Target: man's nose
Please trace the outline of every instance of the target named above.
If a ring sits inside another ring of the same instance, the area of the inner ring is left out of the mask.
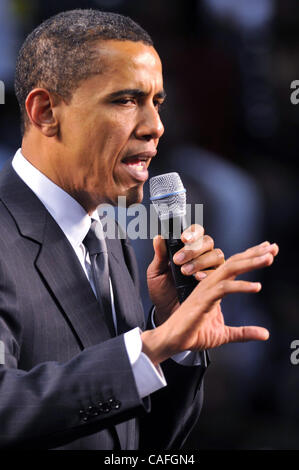
[[[158,139],[163,135],[164,131],[164,127],[161,120],[159,113],[155,106],[150,107],[140,110],[139,121],[135,131],[136,137],[140,139],[149,140],[154,139],[154,140]]]

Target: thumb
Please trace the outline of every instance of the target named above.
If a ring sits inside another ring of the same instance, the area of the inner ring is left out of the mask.
[[[152,262],[149,267],[149,269],[152,275],[156,275],[161,274],[164,272],[168,270],[168,261],[167,249],[165,241],[161,236],[162,235],[157,235],[153,240],[154,253],[154,257]]]

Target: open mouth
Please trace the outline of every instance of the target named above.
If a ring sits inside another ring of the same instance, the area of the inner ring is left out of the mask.
[[[125,166],[129,174],[136,180],[141,182],[145,182],[148,178],[148,172],[147,168],[148,168],[151,158],[155,156],[156,152],[145,152],[140,154],[129,156],[124,158],[121,163]]]

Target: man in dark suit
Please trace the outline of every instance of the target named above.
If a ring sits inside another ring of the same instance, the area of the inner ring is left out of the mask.
[[[141,201],[149,163],[154,156],[163,130],[158,108],[165,98],[160,60],[147,33],[131,20],[118,15],[89,10],[77,10],[59,14],[39,26],[25,41],[18,58],[16,76],[16,93],[20,104],[23,127],[22,147],[2,172],[0,178],[0,334],[2,363],[0,369],[0,447],[5,448],[114,449],[177,448],[183,444],[199,415],[202,404],[202,379],[208,363],[205,350],[231,341],[266,340],[268,331],[258,327],[231,328],[224,324],[219,304],[222,297],[231,292],[258,292],[260,284],[234,280],[238,274],[271,264],[277,252],[277,245],[266,242],[224,262],[223,255],[198,225],[184,232],[181,239],[186,245],[174,259],[186,275],[195,275],[201,282],[185,302],[179,307],[169,269],[164,242],[159,236],[154,242],[155,256],[148,270],[148,285],[155,312],[146,327],[138,291],[138,278],[135,260],[128,239],[108,238],[99,251],[95,247],[102,237],[102,226],[96,209],[101,202],[116,204],[118,196],[125,196],[128,204]],[[209,275],[205,270],[216,267]]]

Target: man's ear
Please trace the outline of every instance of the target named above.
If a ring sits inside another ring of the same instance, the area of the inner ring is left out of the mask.
[[[28,117],[32,125],[36,127],[41,133],[47,137],[52,137],[58,134],[59,128],[59,123],[56,116],[54,109],[59,100],[57,96],[51,93],[47,90],[43,88],[35,88],[27,96],[25,104]]]

